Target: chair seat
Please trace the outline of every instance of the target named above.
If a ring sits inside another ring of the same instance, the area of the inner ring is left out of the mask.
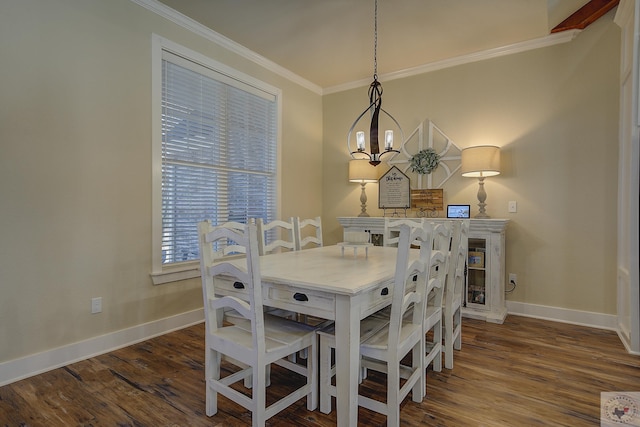
[[[274,356],[267,359],[272,362],[281,358],[283,356],[277,351],[283,349],[288,351],[290,347],[306,348],[314,337],[315,328],[307,325],[292,321],[276,316],[265,315],[265,345],[267,355],[272,354]],[[209,335],[215,340],[220,339],[227,340],[237,347],[243,347],[247,350],[246,353],[236,353],[235,358],[242,362],[249,364],[255,354],[253,350],[253,341],[251,329],[251,322],[245,319],[239,320],[238,323],[218,329]]]
[[[381,329],[388,325],[389,320],[381,316],[376,318],[374,314],[360,321],[360,342],[367,339]],[[332,323],[326,326],[322,329],[318,331],[318,335],[323,335],[331,339],[331,338],[335,339],[335,325],[332,321]]]
[[[370,337],[361,343],[361,354],[365,356],[375,357],[388,350],[389,334],[388,322],[387,325],[379,330]],[[415,324],[408,321],[404,321],[400,331],[399,340],[399,348],[401,349],[405,347],[407,342],[411,343],[411,337],[422,334],[422,326],[419,324]]]

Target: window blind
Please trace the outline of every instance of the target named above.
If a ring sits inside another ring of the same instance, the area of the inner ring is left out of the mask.
[[[217,224],[232,221],[246,223],[249,218],[274,219],[276,210],[277,104],[275,96],[231,77],[163,50],[162,70],[162,265],[199,259],[197,228],[197,222],[208,219]]]

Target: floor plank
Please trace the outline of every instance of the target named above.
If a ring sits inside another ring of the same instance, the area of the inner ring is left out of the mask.
[[[627,354],[615,332],[509,315],[504,324],[498,325],[471,319],[463,319],[463,350],[455,353],[454,370],[428,371],[427,397],[420,405],[408,399],[402,404],[402,426],[592,426],[600,424],[600,391],[640,391],[640,357]],[[14,383],[0,388],[0,426],[250,426],[250,415],[240,406],[224,398],[220,399],[218,415],[207,417],[204,412],[204,325],[200,324]],[[268,426],[330,426],[336,423],[335,412],[327,415],[306,410],[306,402],[302,400],[268,421]],[[293,379],[278,367],[274,367],[270,396],[272,400],[284,392]],[[384,394],[385,376],[372,372],[361,387],[381,398]],[[385,417],[360,407],[359,425],[386,426]]]

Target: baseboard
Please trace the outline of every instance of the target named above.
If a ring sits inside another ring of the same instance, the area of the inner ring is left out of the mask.
[[[121,348],[173,331],[181,329],[204,321],[203,308],[132,327],[39,353],[0,363],[0,386],[4,385],[79,361],[83,360]]]
[[[607,314],[568,309],[557,307],[540,305],[511,301],[506,302],[508,314],[542,319],[585,326],[616,331],[617,327],[617,316]]]

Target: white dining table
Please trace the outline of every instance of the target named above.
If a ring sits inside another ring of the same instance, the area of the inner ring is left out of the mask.
[[[348,251],[343,254],[340,246],[325,246],[306,250],[260,256],[260,263],[264,305],[301,313],[335,321],[336,352],[337,426],[357,426],[360,320],[390,304],[395,268],[397,248],[376,246],[370,247],[367,254]],[[216,282],[216,293],[242,296],[243,290],[221,280]]]

